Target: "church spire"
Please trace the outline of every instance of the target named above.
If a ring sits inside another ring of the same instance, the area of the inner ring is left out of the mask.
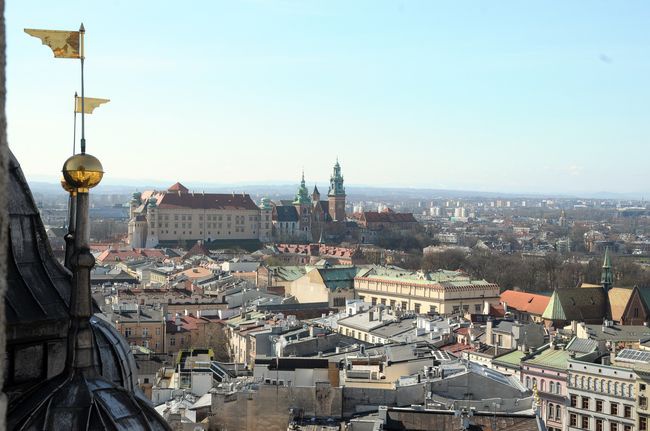
[[[607,293],[613,286],[613,276],[611,264],[611,260],[609,254],[609,247],[607,247],[605,251],[604,261],[603,263],[601,275],[601,283],[604,289]]]
[[[302,173],[300,185],[298,190],[295,196],[293,204],[295,205],[306,204],[310,204],[310,199],[308,191],[306,185],[304,175],[304,169]]]

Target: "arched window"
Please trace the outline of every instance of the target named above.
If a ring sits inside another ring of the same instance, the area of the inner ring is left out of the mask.
[[[615,382],[614,387],[614,395],[618,395],[619,393],[619,383],[617,382]]]
[[[560,421],[562,417],[561,412],[561,406],[559,404],[555,406],[556,412],[556,420]]]
[[[553,419],[554,417],[554,409],[553,404],[549,403],[547,407],[547,419]]]
[[[607,381],[607,392],[608,394],[611,393],[611,381]]]
[[[526,379],[526,386],[527,388],[531,388],[530,377],[527,376]]]
[[[630,398],[634,398],[635,394],[634,391],[634,386],[631,384],[628,385],[629,392],[629,396]]]
[[[587,382],[587,389],[591,389],[592,383],[592,378],[590,377],[588,377]]]
[[[539,390],[543,392],[545,392],[545,380],[541,379],[540,382],[540,386]]]
[[[549,384],[549,392],[551,393],[555,393],[555,384],[552,380]]]
[[[580,386],[581,388],[585,388],[585,377],[583,376],[581,377]]]

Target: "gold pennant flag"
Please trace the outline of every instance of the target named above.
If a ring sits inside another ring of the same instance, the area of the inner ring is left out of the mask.
[[[96,108],[103,104],[107,103],[111,100],[109,99],[96,98],[92,98],[84,97],[84,105],[83,110],[85,114],[92,114],[95,108]],[[82,113],[82,107],[81,98],[75,95],[75,113]]]
[[[80,31],[74,31],[45,30],[35,29],[23,29],[26,33],[41,40],[43,45],[49,46],[52,50],[56,58],[80,58]]]

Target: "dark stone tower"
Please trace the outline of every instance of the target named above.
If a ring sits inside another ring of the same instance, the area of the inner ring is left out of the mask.
[[[613,275],[611,265],[611,261],[609,255],[609,247],[607,247],[605,251],[604,264],[603,262],[601,277],[601,283],[604,293],[605,300],[605,304],[606,320],[612,320],[611,305],[609,299],[609,292],[613,285]]]
[[[611,260],[609,256],[609,249],[607,246],[605,253],[604,262],[602,267],[601,278],[601,284],[606,293],[613,287],[613,275],[611,265]]]
[[[345,210],[345,199],[346,197],[344,185],[344,181],[339,163],[337,158],[336,164],[334,166],[333,173],[330,179],[330,186],[328,194],[329,210],[330,217],[335,221],[345,221],[346,217]]]

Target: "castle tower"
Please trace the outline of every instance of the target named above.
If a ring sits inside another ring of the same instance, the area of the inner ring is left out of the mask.
[[[148,199],[147,210],[147,228],[143,235],[145,238],[144,243],[146,248],[153,248],[157,246],[159,242],[158,239],[157,218],[157,200],[154,196]]]
[[[330,187],[328,192],[329,210],[330,217],[335,221],[345,221],[346,217],[345,212],[345,196],[344,180],[341,174],[341,168],[337,159],[336,163],[334,166],[332,175],[330,179]]]
[[[262,198],[259,206],[260,210],[260,224],[258,229],[259,235],[259,240],[262,242],[270,242],[272,239],[272,212],[273,208],[271,204],[271,200],[267,197]]]
[[[132,198],[129,203],[129,218],[133,218],[135,214],[135,210],[141,205],[142,201],[140,192],[137,192],[133,193]]]
[[[311,240],[311,212],[312,210],[311,201],[305,182],[304,175],[304,171],[303,171],[300,185],[294,199],[293,204],[298,212],[299,222],[299,230],[303,233],[299,236],[306,240]]]

